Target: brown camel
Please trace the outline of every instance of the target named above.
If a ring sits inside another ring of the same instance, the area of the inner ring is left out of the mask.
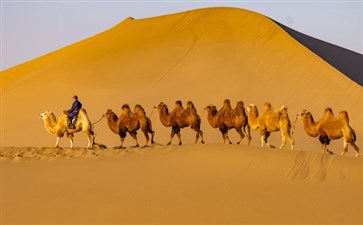
[[[169,113],[167,105],[162,102],[154,107],[158,110],[160,120],[163,125],[167,127],[172,127],[171,138],[167,145],[170,145],[175,134],[177,134],[179,141],[179,145],[183,144],[182,143],[181,138],[180,129],[187,127],[192,127],[190,128],[196,131],[196,137],[195,144],[201,136],[201,143],[205,144],[204,143],[202,130],[200,129],[201,121],[200,117],[197,113],[196,109],[191,101],[187,102],[187,107],[188,108],[184,109],[181,101],[176,101],[174,109]]]
[[[59,142],[60,138],[66,134],[71,144],[71,148],[74,149],[74,145],[73,141],[74,133],[81,131],[86,135],[88,142],[87,149],[92,148],[94,145],[95,134],[93,130],[93,125],[89,119],[86,110],[82,108],[79,112],[77,119],[76,125],[75,129],[67,129],[67,116],[64,112],[58,119],[52,112],[47,111],[39,115],[44,122],[45,128],[49,133],[56,134],[57,138],[55,147],[59,148]]]
[[[146,139],[146,144],[142,147],[146,147],[150,139],[148,133],[152,134],[151,135],[151,143],[152,145],[155,143],[154,140],[155,131],[152,130],[152,124],[150,118],[147,117],[144,109],[141,105],[137,104],[136,104],[134,108],[134,114],[137,118],[139,122],[139,125],[141,130],[144,134]]]
[[[282,138],[282,142],[280,146],[280,150],[284,147],[286,143],[286,139],[288,139],[291,145],[291,150],[294,150],[294,144],[295,142],[290,133],[293,126],[290,121],[287,111],[287,107],[283,106],[279,109],[274,112],[269,102],[264,105],[264,111],[260,114],[259,114],[256,106],[252,104],[247,108],[248,114],[248,122],[251,129],[259,131],[261,138],[262,148],[266,143],[268,147],[275,148],[274,146],[268,143],[268,138],[272,132],[281,131]]]
[[[319,137],[319,140],[322,144],[322,149],[324,154],[326,152],[333,153],[327,149],[327,145],[329,145],[331,140],[335,140],[339,139],[343,137],[343,150],[341,154],[343,156],[348,150],[348,145],[353,146],[356,152],[356,157],[359,157],[359,147],[355,143],[356,139],[356,135],[354,129],[350,127],[349,123],[349,119],[347,111],[343,111],[339,113],[338,117],[335,117],[332,112],[331,108],[327,108],[324,112],[323,117],[317,122],[315,122],[312,115],[309,111],[305,110],[297,115],[299,119],[301,119],[304,129],[309,136],[314,137]]]
[[[227,139],[230,144],[232,143],[229,139],[228,134],[228,130],[234,128],[240,135],[240,139],[237,143],[238,145],[242,141],[245,136],[244,131],[248,139],[248,144],[250,144],[251,138],[250,133],[250,129],[248,123],[247,116],[244,109],[244,103],[241,101],[237,102],[236,106],[233,110],[230,103],[230,100],[226,99],[224,102],[224,106],[218,111],[217,111],[215,106],[211,105],[207,106],[205,110],[208,114],[207,118],[210,125],[214,128],[218,127],[223,136],[224,144]]]
[[[116,148],[124,148],[123,145],[125,138],[127,133],[129,133],[135,141],[136,143],[135,147],[139,147],[139,144],[137,138],[137,131],[140,127],[139,125],[139,121],[136,115],[133,114],[130,109],[129,105],[126,104],[122,106],[122,112],[120,116],[119,117],[110,109],[108,109],[106,113],[103,115],[106,117],[108,126],[112,132],[119,135],[121,139],[121,145]]]

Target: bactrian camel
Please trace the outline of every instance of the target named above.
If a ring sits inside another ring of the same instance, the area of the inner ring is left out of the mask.
[[[262,148],[266,143],[268,147],[275,148],[274,146],[268,143],[268,138],[272,132],[280,131],[282,136],[282,141],[280,147],[281,150],[286,144],[286,139],[288,139],[291,145],[291,150],[294,150],[294,144],[295,142],[291,135],[291,131],[292,125],[288,116],[287,107],[283,106],[274,112],[270,103],[265,103],[263,112],[260,115],[256,106],[252,104],[247,107],[248,117],[248,121],[250,128],[254,130],[259,131],[261,138]]]
[[[56,143],[55,147],[59,148],[59,141],[62,136],[66,133],[71,145],[72,150],[74,147],[74,143],[73,141],[74,133],[81,131],[86,135],[88,142],[87,149],[92,148],[94,145],[95,134],[93,130],[93,125],[89,119],[86,110],[82,108],[79,112],[77,119],[76,126],[75,124],[75,129],[67,129],[67,116],[64,112],[58,119],[53,113],[54,112],[47,111],[39,115],[44,122],[45,128],[48,132],[57,136]]]
[[[350,127],[349,123],[349,119],[347,111],[343,111],[339,113],[338,117],[335,117],[330,108],[325,109],[323,117],[317,122],[315,122],[312,115],[309,111],[305,110],[297,115],[302,122],[304,129],[309,136],[314,137],[318,137],[322,145],[322,149],[324,153],[326,152],[333,153],[326,148],[330,144],[330,140],[334,140],[338,139],[343,138],[343,150],[340,155],[344,155],[348,150],[348,146],[349,144],[353,146],[356,152],[356,157],[359,157],[359,147],[355,143],[356,139],[356,135],[354,129]]]
[[[161,123],[166,127],[172,127],[170,140],[166,145],[170,145],[174,136],[177,135],[179,140],[179,145],[183,144],[182,143],[181,138],[181,134],[180,132],[182,128],[189,127],[196,131],[196,137],[195,142],[196,144],[201,136],[201,143],[205,144],[204,143],[202,130],[200,129],[201,125],[201,119],[196,110],[193,103],[190,100],[187,104],[187,108],[184,109],[181,101],[176,101],[174,109],[169,113],[167,105],[162,102],[154,107],[154,108],[158,110]]]
[[[226,99],[222,108],[218,112],[214,105],[209,105],[204,109],[207,113],[207,119],[210,125],[214,128],[218,128],[222,134],[222,136],[224,143],[227,141],[232,144],[228,136],[228,130],[234,128],[240,135],[240,139],[237,143],[238,145],[242,141],[246,134],[248,141],[249,145],[251,141],[250,129],[244,107],[244,103],[241,101],[237,102],[236,106],[233,110],[230,103],[230,100]]]
[[[141,129],[145,136],[146,140],[144,147],[148,145],[150,139],[148,133],[151,133],[151,144],[154,144],[154,137],[155,133],[152,129],[151,121],[146,115],[145,111],[141,105],[135,105],[134,110],[134,114],[131,110],[128,104],[124,104],[121,109],[122,109],[122,113],[119,117],[110,109],[108,109],[104,116],[106,119],[109,127],[112,132],[119,135],[121,139],[121,145],[115,148],[124,148],[123,145],[127,132],[131,135],[134,140],[136,144],[135,147],[140,147],[137,139],[137,130]]]

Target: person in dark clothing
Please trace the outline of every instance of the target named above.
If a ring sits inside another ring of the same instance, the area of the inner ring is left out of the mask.
[[[78,98],[75,94],[73,97],[74,101],[75,100],[72,105],[71,109],[68,110],[68,117],[67,115],[68,123],[68,128],[73,129],[75,128],[75,125],[79,111],[82,107],[82,105],[78,100]]]

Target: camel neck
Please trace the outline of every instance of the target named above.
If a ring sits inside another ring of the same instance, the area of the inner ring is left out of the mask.
[[[118,134],[118,125],[117,121],[118,119],[116,116],[115,118],[107,117],[107,123],[110,129],[113,133]]]
[[[213,128],[217,128],[218,126],[217,121],[216,123],[217,116],[216,114],[218,113],[214,113],[210,111],[209,110],[207,117],[209,123]]]
[[[45,120],[44,121],[45,127],[47,131],[53,134],[57,132],[56,128],[57,122],[57,120],[55,120],[51,117],[50,117]]]
[[[166,110],[158,110],[159,112],[159,117],[162,124],[166,127],[167,127],[171,126],[170,121],[170,114],[168,114]]]
[[[318,135],[317,126],[318,124],[314,122],[314,118],[313,120],[312,116],[310,116],[302,120],[303,125],[304,129],[308,135],[312,137],[316,137]]]
[[[258,127],[258,117],[259,115],[257,111],[256,113],[250,112],[248,115],[248,123],[250,127],[254,130],[256,130]]]

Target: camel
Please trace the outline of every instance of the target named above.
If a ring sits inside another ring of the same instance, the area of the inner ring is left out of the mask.
[[[339,113],[338,117],[335,117],[330,108],[325,109],[323,117],[317,122],[315,122],[313,116],[309,111],[305,110],[298,114],[297,116],[302,122],[304,129],[309,136],[314,137],[318,137],[322,145],[322,149],[323,153],[328,152],[332,154],[332,152],[326,148],[330,144],[330,140],[335,140],[339,139],[343,137],[343,150],[340,155],[343,156],[348,150],[348,145],[353,146],[356,152],[356,157],[359,157],[359,147],[355,143],[356,139],[356,135],[354,129],[350,127],[349,123],[349,119],[347,111],[343,111]]]
[[[166,145],[170,145],[175,134],[177,134],[179,141],[179,145],[182,145],[180,130],[183,128],[188,127],[196,131],[196,138],[195,142],[196,144],[201,136],[201,143],[205,144],[204,143],[203,136],[203,132],[200,128],[201,124],[201,119],[196,110],[193,103],[190,100],[187,104],[187,108],[184,109],[181,101],[176,101],[174,109],[169,113],[167,105],[162,102],[154,107],[154,108],[158,110],[161,123],[166,127],[172,127],[171,136],[170,140]]]
[[[82,108],[79,112],[76,123],[76,129],[67,129],[67,116],[65,112],[57,118],[53,113],[54,112],[46,111],[38,116],[44,121],[45,128],[48,132],[57,136],[55,148],[59,148],[59,142],[60,138],[66,134],[71,144],[71,149],[75,148],[74,147],[74,143],[73,141],[74,133],[81,131],[86,135],[88,142],[87,149],[92,148],[94,145],[95,134],[93,130],[93,125],[89,119],[86,110]]]
[[[119,117],[110,109],[108,109],[104,116],[107,119],[107,123],[109,127],[112,132],[119,135],[121,139],[121,145],[115,148],[124,148],[123,145],[127,132],[131,135],[134,140],[136,144],[135,147],[139,147],[139,144],[137,138],[137,130],[140,128],[139,123],[137,116],[132,113],[130,108],[128,104],[124,104],[122,107],[122,112],[120,116]]]
[[[244,103],[241,101],[237,102],[236,107],[232,109],[230,102],[227,98],[224,102],[224,106],[218,111],[217,111],[216,107],[212,105],[208,105],[205,110],[208,114],[207,118],[210,125],[214,128],[219,128],[220,132],[222,133],[222,137],[225,144],[226,140],[231,144],[232,144],[228,136],[228,130],[234,128],[240,135],[240,139],[237,143],[239,145],[245,136],[244,131],[248,139],[248,145],[251,141],[250,130],[248,123],[247,116],[244,109]]]
[[[146,147],[150,139],[148,133],[152,134],[151,135],[151,143],[152,145],[155,143],[154,140],[155,131],[152,130],[152,124],[150,118],[147,117],[144,109],[141,105],[137,104],[136,104],[134,108],[134,113],[137,118],[139,121],[139,125],[141,130],[144,134],[146,139],[146,144],[142,147]]]
[[[274,111],[273,110],[270,103],[266,103],[264,106],[264,111],[260,114],[259,114],[256,106],[252,104],[247,108],[248,116],[248,121],[250,128],[256,131],[258,130],[261,137],[262,146],[263,148],[265,143],[269,148],[274,148],[276,147],[268,143],[268,138],[272,132],[280,131],[282,136],[282,141],[279,149],[282,149],[286,143],[286,139],[288,139],[291,145],[291,150],[294,150],[294,144],[295,142],[290,133],[291,133],[293,125],[291,123],[289,119],[286,106],[281,106],[278,110]]]

